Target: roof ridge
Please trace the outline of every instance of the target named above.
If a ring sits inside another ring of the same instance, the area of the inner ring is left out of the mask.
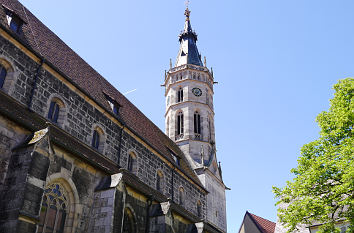
[[[95,69],[71,48],[43,23],[29,10],[21,3],[15,0],[0,0],[0,3],[10,5],[15,13],[27,14],[28,24],[23,25],[23,38],[15,38],[28,49],[37,56],[41,55],[45,60],[46,63],[65,78],[97,104],[109,113],[113,114],[108,102],[102,91],[104,90],[114,98],[122,106],[120,113],[122,119],[128,128],[134,132],[134,134],[144,141],[162,156],[170,158],[170,154],[164,146],[171,147],[183,156],[182,162],[179,169],[198,186],[205,190],[195,172],[190,166],[183,153],[175,143],[155,124],[138,108],[131,102]],[[8,28],[8,25],[0,21],[1,28]]]

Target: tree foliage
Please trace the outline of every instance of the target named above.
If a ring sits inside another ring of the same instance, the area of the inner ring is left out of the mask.
[[[288,232],[294,231],[299,224],[311,225],[315,224],[324,223],[320,228],[322,232],[336,232],[335,224],[342,220],[350,223],[349,233],[354,231],[354,160],[354,80],[353,77],[338,81],[334,86],[335,93],[334,98],[330,100],[330,109],[319,114],[316,119],[321,129],[319,139],[304,145],[301,150],[301,155],[298,160],[298,166],[290,171],[296,176],[292,181],[288,181],[284,188],[273,187],[273,191],[278,199],[277,205],[287,207],[278,209],[278,215],[281,222],[288,228]]]

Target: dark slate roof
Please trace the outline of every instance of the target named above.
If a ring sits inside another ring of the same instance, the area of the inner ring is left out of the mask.
[[[148,144],[158,151],[170,161],[175,164],[169,150],[173,151],[177,156],[181,157],[181,163],[180,168],[184,173],[205,190],[194,172],[188,163],[183,153],[175,143],[169,138],[123,95],[58,37],[17,0],[0,0],[0,21],[1,27],[6,30],[26,47],[44,59],[46,64],[50,65],[54,69],[63,75],[79,89],[92,98],[97,103],[114,116],[106,98],[104,92],[117,102],[121,107],[119,111],[121,121],[124,122],[125,126],[135,133]],[[12,33],[6,21],[5,8],[12,10],[18,17],[24,21],[24,24],[19,35]]]
[[[274,233],[276,225],[277,224],[273,222],[258,216],[248,212],[247,210],[246,214],[248,214],[252,220],[257,226],[259,230],[263,233]]]
[[[196,43],[197,39],[197,35],[192,29],[189,16],[190,12],[187,8],[185,14],[186,15],[186,19],[184,27],[184,29],[179,36],[180,47],[177,58],[176,65],[174,66],[179,66],[187,64],[191,64],[201,66],[203,66],[199,52]]]

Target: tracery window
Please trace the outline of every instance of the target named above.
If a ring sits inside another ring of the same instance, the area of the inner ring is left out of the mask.
[[[183,88],[180,87],[177,92],[177,102],[183,102]]]
[[[201,119],[200,115],[198,111],[197,110],[194,114],[194,127],[195,139],[200,140],[201,138]]]
[[[43,195],[42,206],[40,212],[40,220],[37,232],[40,233],[49,233],[53,232],[60,233],[64,232],[65,222],[67,216],[69,212],[68,209],[70,204],[67,195],[66,191],[61,185],[57,183],[53,183],[46,188]]]
[[[58,123],[58,119],[59,115],[60,107],[58,103],[59,102],[53,101],[50,103],[50,107],[48,113],[48,119],[54,123]]]
[[[0,88],[2,88],[4,84],[6,76],[7,76],[7,71],[4,66],[0,64]]]
[[[179,138],[183,137],[184,129],[184,118],[183,113],[182,111],[178,113],[177,116],[177,128],[176,126],[177,130],[177,136],[178,138],[176,139],[181,139]]]

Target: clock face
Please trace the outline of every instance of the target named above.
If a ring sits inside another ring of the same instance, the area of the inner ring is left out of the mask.
[[[202,94],[202,93],[201,89],[197,88],[193,88],[192,91],[192,93],[196,96],[201,96]]]

